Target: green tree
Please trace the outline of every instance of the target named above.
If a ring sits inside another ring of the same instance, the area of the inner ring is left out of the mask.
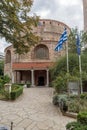
[[[67,72],[66,61],[66,57],[62,57],[61,59],[57,61],[53,67],[52,69],[51,67],[51,71],[52,79],[54,80],[57,78],[55,77],[62,76],[62,78],[64,74],[65,76]],[[76,54],[69,54],[69,74],[72,76],[79,77],[79,62],[78,55]],[[82,74],[83,78],[86,78],[87,80],[87,75],[86,77],[87,73],[87,55],[86,54],[82,54],[81,56],[82,62],[82,66],[81,64],[82,68]]]
[[[70,32],[69,36],[68,37],[68,43],[69,49],[69,53],[76,53],[76,39],[77,29],[72,29]]]
[[[67,72],[67,67],[66,56],[62,57],[61,59],[57,61],[53,67],[52,69],[51,67],[51,73],[54,80],[57,76],[58,76],[62,74],[63,75],[65,75]],[[78,56],[75,54],[69,54],[69,71],[72,76],[75,71],[75,75],[76,73],[79,69]]]
[[[38,19],[39,19],[36,15],[32,16],[29,16],[29,13],[31,9],[32,4],[32,0],[1,0],[0,3],[0,36],[5,38],[7,42],[12,43],[14,47],[16,50],[16,52],[20,54],[24,52],[28,52],[30,47],[35,44],[37,43],[39,38],[33,34],[33,27],[36,27],[38,23]]]
[[[68,43],[69,49],[69,53],[76,53],[77,52],[76,41],[76,34],[79,34],[80,40],[81,48],[87,44],[87,32],[81,31],[79,32],[77,28],[73,29],[71,29],[71,31],[68,37]],[[86,52],[86,49],[84,49],[84,52]]]
[[[67,88],[67,81],[80,81],[80,77],[79,66],[78,56],[75,54],[70,54],[69,57],[69,73],[67,73],[66,61],[66,57],[63,57],[55,63],[55,67],[54,65],[52,69],[51,69],[52,85],[58,93],[63,92],[61,93],[66,92]],[[82,78],[83,82],[85,80],[87,80],[87,55],[83,54],[82,55],[81,57],[82,61],[82,66],[81,64],[82,68]]]

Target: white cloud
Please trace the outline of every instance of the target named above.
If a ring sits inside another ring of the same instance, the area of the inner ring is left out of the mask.
[[[3,39],[0,39],[0,53],[3,53],[5,48],[10,45],[5,41],[4,37]]]
[[[72,28],[76,27],[77,26],[81,31],[83,28],[83,15],[82,0],[72,0],[74,1],[68,0],[50,0],[46,1],[40,0],[34,0],[33,9],[32,7],[32,12],[38,12],[37,16],[38,15],[40,15],[42,19],[43,18],[52,19],[60,21],[65,23],[71,27]]]
[[[39,13],[37,10],[36,14],[41,17],[43,18],[47,17],[50,13],[50,10],[41,10]]]

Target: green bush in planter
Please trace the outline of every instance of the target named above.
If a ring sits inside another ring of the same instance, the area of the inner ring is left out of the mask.
[[[54,95],[56,96],[53,96],[53,100],[52,101],[54,105],[58,105],[58,95]]]
[[[82,124],[87,125],[87,112],[80,112],[77,117],[77,121],[81,123]]]
[[[24,86],[26,84],[20,83],[14,83],[13,82],[12,87],[19,86]]]
[[[53,98],[53,103],[54,105],[58,105],[60,107],[61,111],[67,111],[68,110],[67,101],[67,95],[61,94],[59,95],[55,95]]]
[[[29,87],[30,89],[31,83],[29,81],[26,83],[28,89]]]
[[[10,96],[11,100],[14,100],[18,97],[23,93],[23,88],[24,87],[20,86],[16,89],[12,90],[12,93],[11,91]]]
[[[87,130],[87,125],[83,125],[79,122],[71,122],[66,125],[66,130]]]
[[[80,98],[83,99],[87,99],[87,93],[84,93],[80,95]]]
[[[71,112],[78,113],[79,111],[79,105],[80,105],[77,99],[70,99],[69,97],[68,104],[68,111]]]
[[[59,96],[58,94],[58,104],[60,108],[60,110],[65,112],[69,109],[68,108],[67,104],[68,96],[64,94],[60,94]]]
[[[74,130],[76,128],[80,128],[81,126],[81,124],[77,122],[71,122],[66,125],[66,130]]]

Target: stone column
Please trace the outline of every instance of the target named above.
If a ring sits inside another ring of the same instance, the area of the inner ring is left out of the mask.
[[[20,83],[20,73],[21,72],[17,71],[17,83]]]
[[[14,71],[12,71],[12,83],[14,83]]]
[[[16,71],[14,71],[14,83],[16,83],[16,79],[17,79],[16,75]]]
[[[31,73],[31,86],[34,87],[34,70],[32,68]]]
[[[48,88],[49,84],[49,69],[47,69],[47,83],[46,85]]]

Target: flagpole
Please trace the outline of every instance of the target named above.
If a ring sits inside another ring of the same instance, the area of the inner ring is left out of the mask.
[[[81,95],[83,93],[82,82],[82,75],[81,62],[81,55],[79,55],[79,65],[80,77],[80,85]]]
[[[67,64],[67,73],[69,73],[69,65],[68,52],[68,42],[66,42],[66,52]]]
[[[80,39],[78,34],[76,34],[76,41],[77,51],[79,59],[79,67],[80,79],[80,89],[81,95],[83,93],[82,82],[82,74],[81,61],[81,48]]]

